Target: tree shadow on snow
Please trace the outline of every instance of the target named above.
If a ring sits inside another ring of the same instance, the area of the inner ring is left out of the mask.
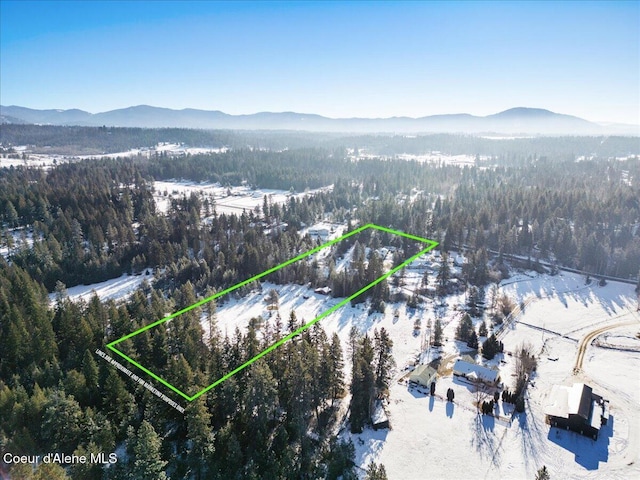
[[[430,396],[429,403],[429,411],[432,412],[433,410],[435,399],[434,401],[434,396]]]
[[[447,417],[452,418],[454,413],[454,403],[452,402],[447,402],[446,405],[446,413]]]
[[[526,411],[515,415],[520,429],[520,439],[525,465],[528,469],[533,461],[533,466],[537,465],[537,461],[542,457],[544,446],[544,423],[531,412],[528,399],[526,399]]]
[[[414,385],[410,385],[408,389],[411,394],[416,398],[424,398],[427,396],[427,392],[420,387]]]
[[[614,418],[612,414],[608,420],[607,425],[602,426],[597,440],[592,439],[571,431],[550,427],[547,439],[574,454],[576,463],[588,470],[598,470],[600,461],[606,463],[608,460],[608,451],[610,439],[613,435],[613,428]]]
[[[492,416],[477,414],[472,421],[473,425],[471,444],[480,455],[481,458],[489,458],[496,467],[500,462],[500,439],[494,434],[495,420]]]

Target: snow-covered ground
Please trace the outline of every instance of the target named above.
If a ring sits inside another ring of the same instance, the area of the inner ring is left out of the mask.
[[[271,204],[283,204],[292,196],[298,198],[308,194],[312,194],[332,188],[332,186],[324,187],[320,189],[312,190],[302,193],[291,193],[283,190],[261,189],[252,189],[247,186],[224,187],[217,183],[202,183],[174,180],[176,181],[153,181],[154,191],[154,197],[158,210],[166,213],[170,207],[172,198],[180,198],[184,196],[189,196],[194,193],[202,198],[208,198],[215,202],[215,209],[218,214],[240,214],[244,211],[248,212],[258,207],[262,209],[265,194]]]
[[[15,166],[13,167],[23,166],[43,168],[49,168],[58,163],[62,163],[68,161],[63,155],[50,155],[28,154],[28,158],[24,159],[20,158],[5,158],[0,156],[0,168]]]
[[[80,160],[123,157],[134,157],[141,156],[150,158],[157,153],[165,153],[180,156],[190,154],[224,153],[229,149],[226,147],[190,147],[183,144],[167,143],[159,143],[153,147],[133,148],[127,151],[86,155],[66,155],[43,153],[32,153],[28,146],[18,146],[14,148],[19,155],[26,154],[28,158],[24,159],[20,158],[4,158],[0,155],[0,168],[14,166],[25,166],[43,168],[50,168],[57,164]]]
[[[417,154],[403,153],[390,156],[371,153],[367,153],[365,149],[360,149],[357,156],[352,149],[347,148],[347,156],[353,161],[357,161],[363,159],[374,159],[379,158],[405,160],[415,161],[423,163],[427,163],[464,166],[473,166],[476,162],[476,155],[464,154],[453,155],[438,151],[433,151],[429,153]],[[483,155],[478,158],[483,161],[488,159],[489,157]]]
[[[476,156],[466,154],[454,155],[438,152],[430,152],[432,153],[419,155],[413,154],[399,154],[394,156],[394,158],[404,160],[411,160],[426,163],[432,163],[437,164],[441,163],[445,165],[474,166],[476,162]],[[480,159],[485,160],[484,156]]]
[[[385,464],[389,479],[458,478],[533,478],[537,469],[546,464],[553,478],[638,478],[640,474],[640,408],[640,354],[633,349],[640,347],[640,339],[634,336],[640,331],[640,317],[636,311],[636,295],[631,285],[610,282],[606,287],[584,286],[584,277],[565,273],[554,277],[526,275],[511,279],[502,289],[520,302],[535,297],[503,338],[506,350],[512,350],[523,341],[530,343],[536,353],[540,352],[538,368],[529,386],[526,413],[515,416],[513,422],[507,421],[500,401],[500,418],[477,415],[474,405],[474,388],[448,376],[438,380],[436,398],[427,395],[426,389],[408,388],[405,384],[393,383],[388,408],[392,430],[367,431],[356,435],[342,434],[353,439],[356,449],[356,463],[364,468],[371,461]],[[553,384],[570,385],[574,382],[585,382],[610,401],[611,417],[596,442],[573,433],[550,428],[544,421],[544,404]],[[587,347],[582,372],[573,375],[579,340],[594,329],[631,321],[631,325],[614,328],[603,334],[604,339],[623,338],[621,350]],[[505,386],[512,386],[513,358],[505,354],[504,363],[498,362]],[[456,392],[455,404],[449,404],[442,397],[449,386]],[[394,347],[394,354],[399,365],[406,349]],[[400,332],[394,331],[394,342],[398,343]]]
[[[121,277],[89,285],[80,285],[67,289],[67,295],[71,300],[76,301],[81,299],[87,302],[95,293],[102,301],[111,300],[119,300],[125,298],[136,290],[145,279],[150,281],[152,277],[147,275],[133,275],[135,276],[122,275]],[[56,301],[56,293],[51,293],[49,296],[50,305],[55,305]]]
[[[34,244],[33,233],[30,228],[26,227],[12,228],[8,231],[11,235],[13,244],[12,252],[25,247],[30,247]],[[9,254],[9,248],[5,239],[1,239],[0,248],[0,256],[7,258]]]

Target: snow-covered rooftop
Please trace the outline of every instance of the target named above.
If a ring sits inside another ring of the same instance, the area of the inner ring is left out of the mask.
[[[471,379],[471,373],[479,379],[486,382],[493,383],[497,382],[499,375],[498,371],[475,364],[469,363],[459,358],[455,363],[453,369],[454,374],[465,376]]]

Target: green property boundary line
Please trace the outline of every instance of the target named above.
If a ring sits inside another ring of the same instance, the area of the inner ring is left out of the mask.
[[[280,346],[289,340],[298,335],[319,321],[345,305],[355,298],[403,268],[419,257],[435,248],[438,242],[377,225],[373,224],[366,224],[340,237],[327,242],[311,250],[257,275],[213,295],[203,299],[166,317],[152,323],[120,338],[106,345],[106,347],[138,368],[188,401],[192,401],[196,399]],[[185,393],[126,355],[114,346],[152,328],[162,324],[176,317],[246,285],[341,241],[370,228],[411,239],[424,244],[428,246],[375,280],[321,314],[306,324],[287,335],[213,383],[191,396]]]

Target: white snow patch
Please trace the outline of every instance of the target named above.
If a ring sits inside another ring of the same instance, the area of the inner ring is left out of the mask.
[[[67,289],[67,294],[70,299],[74,301],[82,300],[87,301],[95,294],[103,301],[110,300],[119,300],[125,298],[135,291],[145,279],[149,281],[152,277],[144,275],[137,275],[133,276],[123,275],[121,277],[94,284],[77,286]],[[55,305],[56,301],[56,293],[51,293],[49,296],[50,305]]]

